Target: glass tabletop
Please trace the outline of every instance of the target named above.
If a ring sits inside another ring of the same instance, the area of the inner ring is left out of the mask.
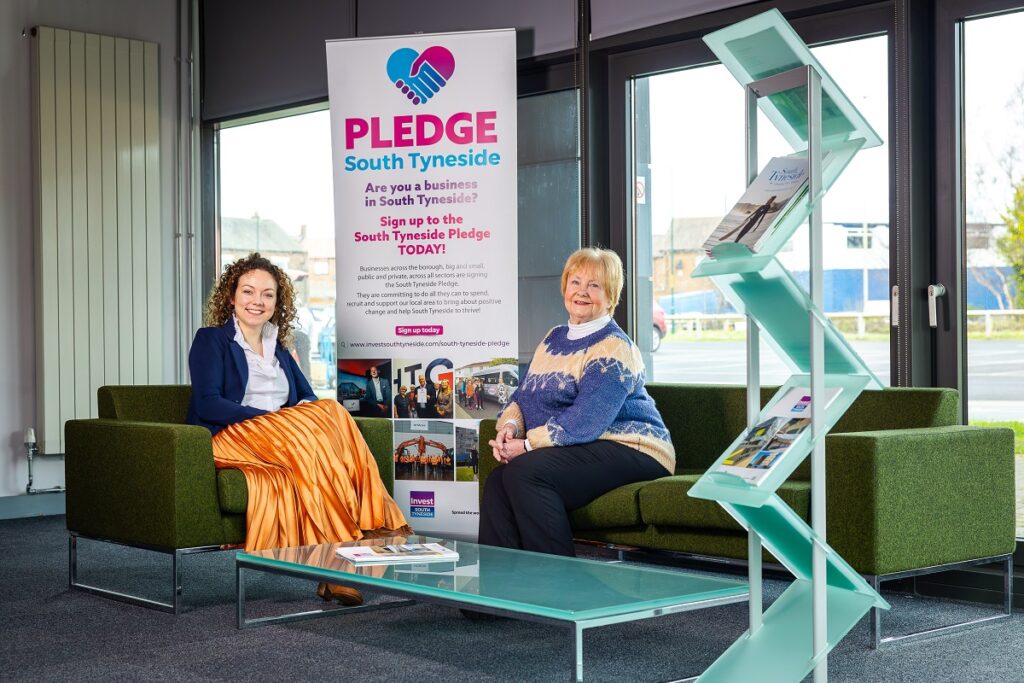
[[[705,601],[741,601],[748,592],[746,582],[666,569],[559,556],[481,545],[470,542],[418,536],[237,553],[239,564],[282,570],[326,581],[333,579],[428,597],[455,599],[469,606],[474,604],[521,613],[572,621],[582,621],[623,615],[661,608],[691,605]],[[338,556],[335,550],[342,545],[384,544],[393,542],[440,543],[458,552],[459,560],[405,564],[358,566]]]

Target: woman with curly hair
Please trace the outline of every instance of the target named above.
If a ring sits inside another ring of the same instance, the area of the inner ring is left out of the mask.
[[[352,417],[336,400],[318,400],[287,348],[296,314],[293,287],[285,272],[255,252],[225,268],[207,303],[206,327],[198,329],[188,356],[193,388],[187,421],[210,429],[216,467],[241,469],[248,487],[246,551],[362,539],[364,531],[379,535],[412,533],[400,509],[388,493],[380,477],[375,460]],[[360,593],[351,587],[321,584],[318,592],[326,601],[333,598],[348,605],[363,602]]]

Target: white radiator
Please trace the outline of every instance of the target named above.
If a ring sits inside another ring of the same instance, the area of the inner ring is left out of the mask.
[[[38,26],[33,43],[33,103],[35,119],[37,412],[36,429],[42,453],[64,453],[63,426],[66,420],[96,416],[96,389],[103,384],[146,384],[162,381],[162,267],[158,51],[156,44]]]

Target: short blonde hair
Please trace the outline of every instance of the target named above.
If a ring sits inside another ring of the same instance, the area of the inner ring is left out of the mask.
[[[609,302],[609,314],[613,313],[619,302],[624,280],[622,261],[616,252],[611,250],[592,247],[586,247],[573,252],[568,258],[563,269],[561,280],[561,294],[565,295],[567,283],[570,274],[579,271],[591,272],[602,285],[606,296]]]

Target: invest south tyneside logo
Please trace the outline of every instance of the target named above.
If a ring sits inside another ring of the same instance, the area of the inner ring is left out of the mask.
[[[455,58],[449,50],[441,46],[430,46],[420,53],[411,48],[400,48],[393,52],[388,59],[386,67],[387,75],[398,90],[403,93],[414,106],[425,103],[443,88],[455,72]]]
[[[433,491],[410,491],[410,497],[409,504],[411,517],[426,518],[435,518],[435,499]]]

